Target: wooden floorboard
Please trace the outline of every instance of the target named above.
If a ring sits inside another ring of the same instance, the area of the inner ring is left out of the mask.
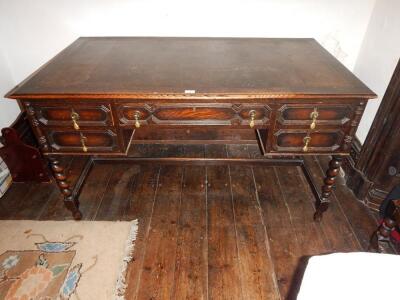
[[[129,198],[132,192],[131,188],[135,181],[137,176],[141,173],[140,165],[126,164],[119,163],[115,164],[114,168],[105,190],[93,218],[97,220],[109,220],[107,221],[122,219],[124,215],[127,204],[129,202]]]
[[[273,263],[269,251],[269,247],[265,229],[262,218],[262,213],[256,193],[256,189],[252,170],[252,166],[247,166],[229,165],[229,172],[233,209],[235,219],[236,235],[237,240],[241,280],[243,299],[279,299],[279,294],[277,290],[276,274],[273,267]],[[236,158],[240,157],[249,158],[249,153],[246,145],[227,145],[227,152],[228,157]]]
[[[241,282],[237,238],[233,210],[228,166],[220,165],[222,166],[207,166],[207,206],[208,252],[208,299],[243,299]],[[227,154],[225,145],[207,145],[206,150],[206,157],[226,157]]]
[[[172,296],[172,299],[206,299],[208,292],[208,278],[207,274],[208,266],[208,260],[207,219],[206,184],[206,166],[185,166],[184,170],[179,221],[177,231],[177,245],[175,269],[175,277]]]
[[[263,216],[263,222],[265,226],[268,237],[270,253],[274,266],[278,288],[282,299],[286,299],[290,291],[292,280],[293,282],[294,273],[299,261],[299,245],[292,221],[289,215],[289,210],[283,198],[282,190],[279,185],[277,176],[274,168],[270,168],[254,167],[254,174],[258,197]]]
[[[329,251],[334,252],[345,252],[358,250],[362,250],[361,244],[354,232],[350,222],[335,195],[331,196],[331,203],[329,209],[329,213],[323,216],[321,223],[324,233],[329,243]],[[308,156],[304,158],[313,180],[316,186],[319,187],[323,184],[323,172],[321,169],[319,162],[318,157],[314,156]],[[307,188],[309,196],[312,200],[311,190]],[[341,232],[340,236],[337,232]]]
[[[183,172],[183,166],[170,165],[161,167],[159,185],[155,200],[149,234],[146,241],[148,245],[145,255],[143,265],[140,285],[138,290],[137,299],[170,299],[173,291],[175,276],[176,257],[178,234],[178,225],[180,213]]]
[[[86,220],[138,220],[139,228],[132,262],[128,268],[127,281],[127,299],[295,299],[307,259],[311,255],[335,252],[359,251],[367,248],[370,235],[376,226],[376,220],[366,207],[358,201],[344,183],[344,179],[339,176],[331,201],[331,206],[320,223],[313,222],[314,198],[301,169],[297,167],[266,167],[262,165],[170,165],[110,163],[95,163],[82,189],[80,197],[81,209]],[[31,183],[27,184],[13,184],[5,196],[0,199],[0,219],[64,220],[71,218],[54,183],[46,184]],[[132,147],[130,155],[135,156],[147,155],[156,157],[239,158],[262,158],[256,145],[199,145],[136,145]],[[310,170],[311,177],[318,187],[321,183],[329,158],[308,156],[305,160]],[[82,156],[63,161],[71,184],[75,184],[86,161]]]
[[[14,219],[17,214],[22,207],[26,208],[24,207],[24,201],[32,188],[36,184],[32,183],[27,184],[21,183],[13,183],[7,192],[0,200],[0,219]],[[27,206],[29,210],[29,206]]]
[[[138,231],[135,243],[135,247],[133,255],[133,259],[128,269],[127,276],[128,285],[126,299],[136,299],[141,279],[143,265],[148,243],[148,238],[150,231],[150,226],[154,205],[155,198],[157,194],[160,172],[161,168],[158,166],[145,165],[141,167],[140,176],[136,176],[134,181],[131,184],[131,194],[126,207],[123,219],[128,220],[138,219]]]
[[[305,192],[304,184],[300,179],[299,167],[276,167],[275,169],[277,173],[278,183],[282,191],[283,196],[283,200],[288,208],[289,216],[299,243],[300,251],[305,255],[312,255],[326,251],[326,241],[320,224],[313,221],[314,208],[312,206],[312,201]]]
[[[109,188],[108,190],[109,184],[117,171],[117,164],[95,164],[92,169],[85,183],[85,187],[80,194],[79,199],[80,204],[79,208],[83,215],[83,220],[94,220],[100,206],[104,197],[108,194]]]
[[[300,167],[276,167],[275,170],[277,174],[278,181],[283,197],[282,199],[287,207],[290,220],[293,227],[293,233],[296,237],[298,244],[296,256],[298,258],[296,266],[296,272],[292,271],[292,278],[288,292],[284,298],[292,299],[297,292],[301,282],[301,276],[307,260],[310,256],[327,253],[329,252],[326,238],[320,224],[313,221],[313,217],[314,209],[312,203],[313,199],[310,199],[305,191],[305,187],[300,178]]]
[[[337,201],[347,219],[351,225],[352,229],[362,248],[365,252],[368,248],[371,233],[377,228],[377,223],[367,207],[359,201],[355,199],[354,195],[351,190],[346,187],[344,178],[342,176],[338,176],[333,193],[332,198]],[[329,161],[329,157],[320,156],[318,159],[320,166],[320,174],[323,174],[328,166]]]

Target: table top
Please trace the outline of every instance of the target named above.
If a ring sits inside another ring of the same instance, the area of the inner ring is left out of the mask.
[[[353,97],[374,98],[376,95],[313,39],[271,38],[200,38],[136,37],[83,37],[78,39],[5,96],[18,99],[33,98],[111,98],[194,97],[259,97],[276,98]]]

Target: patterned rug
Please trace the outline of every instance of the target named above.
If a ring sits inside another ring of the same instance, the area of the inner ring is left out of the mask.
[[[65,299],[97,300],[106,299],[125,299],[124,295],[126,286],[125,281],[126,269],[132,255],[137,229],[137,222],[59,221],[0,221],[0,299],[14,300]]]

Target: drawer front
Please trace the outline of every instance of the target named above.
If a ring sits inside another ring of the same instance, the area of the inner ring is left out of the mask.
[[[211,104],[207,103],[179,104],[156,104],[152,105],[142,104],[129,104],[119,105],[117,109],[120,122],[121,125],[131,125],[138,121],[142,125],[150,124],[171,125],[250,125],[251,122],[256,126],[260,126],[268,123],[271,110],[268,106],[261,104],[244,105],[240,104],[222,103]]]
[[[318,130],[311,132],[304,130],[289,130],[281,129],[274,133],[273,142],[273,150],[279,152],[300,152],[304,153],[311,152],[332,152],[339,151],[343,142],[344,134],[342,130]]]
[[[103,105],[68,105],[47,106],[45,105],[32,105],[36,115],[37,120],[44,126],[62,126],[74,128],[74,125],[82,127],[89,126],[113,126],[113,120],[110,105],[107,104]]]
[[[354,110],[352,106],[348,104],[335,104],[331,105],[323,104],[288,104],[281,106],[277,113],[277,123],[281,125],[309,125],[315,120],[316,127],[325,125],[342,126],[349,122],[353,116]]]
[[[81,153],[90,152],[119,152],[119,150],[117,135],[113,130],[93,130],[71,131],[65,131],[49,129],[46,133],[48,143],[54,152],[83,152]]]

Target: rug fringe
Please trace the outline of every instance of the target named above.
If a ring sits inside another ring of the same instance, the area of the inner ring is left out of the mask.
[[[126,278],[127,268],[133,257],[133,253],[138,229],[138,221],[134,220],[131,225],[130,232],[125,244],[125,248],[123,261],[121,266],[119,272],[116,285],[116,293],[115,300],[125,300],[125,292],[127,287]]]

